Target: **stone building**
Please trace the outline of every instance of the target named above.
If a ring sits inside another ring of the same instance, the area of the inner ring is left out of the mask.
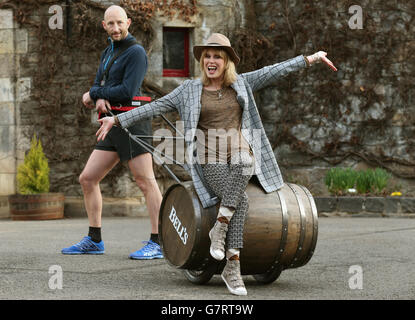
[[[414,101],[415,49],[414,3],[398,0],[392,5],[387,0],[360,1],[362,25],[356,24],[356,11],[351,10],[351,1],[324,2],[252,0],[217,0],[175,1],[180,4],[170,9],[152,7],[157,1],[124,0],[121,5],[142,4],[141,8],[151,9],[150,29],[145,30],[145,21],[132,21],[142,27],[134,35],[144,43],[149,57],[149,68],[146,77],[148,93],[156,97],[171,90],[187,78],[198,77],[199,71],[191,52],[192,46],[203,42],[212,31],[227,34],[242,58],[238,72],[244,72],[299,55],[325,50],[340,71],[334,73],[320,65],[293,74],[256,94],[258,108],[286,180],[305,185],[316,195],[328,194],[323,179],[328,169],[335,166],[356,168],[383,167],[393,173],[393,188],[398,188],[408,195],[415,195]],[[0,107],[3,115],[0,120],[0,191],[2,207],[6,206],[5,196],[16,192],[16,170],[28,149],[31,136],[36,132],[41,139],[50,164],[51,191],[63,191],[72,207],[83,211],[78,177],[94,144],[96,127],[94,114],[84,109],[79,101],[83,92],[88,90],[94,78],[101,50],[106,46],[105,33],[99,25],[104,9],[115,1],[86,0],[78,1],[41,0],[36,5],[29,1],[0,0]],[[108,204],[114,203],[115,214],[129,214],[125,202],[142,203],[142,197],[126,167],[120,165],[101,183],[103,194]],[[172,182],[158,166],[156,170],[162,191]],[[57,12],[52,6],[62,9],[62,26],[58,27]],[[164,126],[159,119],[154,119],[153,130]],[[187,176],[175,168],[182,179]],[[135,215],[143,209],[131,209]],[[178,117],[171,114],[172,121]]]

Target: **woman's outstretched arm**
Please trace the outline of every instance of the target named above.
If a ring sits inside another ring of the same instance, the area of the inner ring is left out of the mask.
[[[101,124],[100,129],[96,132],[97,140],[104,140],[107,134],[114,125],[116,125],[124,128],[129,127],[140,120],[149,119],[155,116],[177,110],[180,112],[180,106],[182,105],[183,99],[182,91],[189,81],[186,81],[170,93],[165,96],[143,106],[138,107],[130,111],[119,114],[115,117],[105,117],[98,120]]]
[[[287,75],[292,72],[302,69],[306,67],[322,61],[328,65],[332,70],[337,71],[333,64],[330,60],[326,58],[327,52],[320,51],[312,55],[306,57],[302,55],[296,57],[291,59],[250,72],[242,74],[242,76],[248,83],[254,92],[266,86],[271,84],[277,80]]]

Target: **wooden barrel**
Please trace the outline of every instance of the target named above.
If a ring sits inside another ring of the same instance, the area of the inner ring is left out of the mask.
[[[294,184],[286,184],[280,190],[267,194],[255,182],[250,182],[246,190],[249,198],[249,208],[244,230],[244,247],[241,251],[241,274],[246,275],[264,274],[275,268],[280,270],[299,267],[307,263],[313,255],[317,240],[318,226],[317,210],[313,198],[310,193],[305,187]],[[170,187],[164,195],[160,211],[159,222],[159,232],[163,250],[166,260],[172,265],[181,269],[202,270],[212,263],[213,258],[209,254],[210,241],[208,233],[213,226],[217,215],[218,206],[203,209],[191,182],[176,184]]]
[[[210,256],[209,252],[210,240],[208,236],[209,226],[213,225],[216,218],[217,207],[203,208],[199,200],[191,182],[172,185],[165,193],[161,206],[159,216],[159,236],[162,246],[165,258],[170,264],[178,268],[194,270],[203,268],[209,261]]]
[[[311,258],[314,252],[317,240],[318,230],[318,221],[317,210],[312,195],[305,187],[294,184],[286,183],[280,190],[267,194],[258,186],[249,183],[247,190],[249,201],[249,209],[244,232],[244,247],[241,253],[241,274],[260,274],[268,272],[272,268],[282,269],[295,268],[305,265]]]
[[[64,194],[60,193],[42,193],[40,194],[28,194],[30,195],[15,194],[9,196],[9,203],[10,213],[12,220],[37,220],[60,219],[64,217]]]

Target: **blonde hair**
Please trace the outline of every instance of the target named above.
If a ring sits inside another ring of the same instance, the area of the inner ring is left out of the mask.
[[[229,86],[235,82],[237,78],[236,68],[234,63],[229,57],[229,56],[225,50],[211,48],[216,51],[223,60],[224,58],[224,70],[223,85],[225,86]],[[208,85],[210,82],[210,80],[206,75],[204,67],[204,63],[203,61],[205,57],[208,50],[209,49],[204,49],[202,52],[199,63],[201,71],[202,71],[202,76],[201,78],[203,85]]]

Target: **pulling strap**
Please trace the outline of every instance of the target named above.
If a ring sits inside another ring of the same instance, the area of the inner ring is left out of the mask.
[[[101,86],[104,86],[106,81],[108,77],[108,74],[111,67],[115,60],[125,51],[130,47],[138,43],[135,39],[131,39],[130,41],[125,42],[120,46],[118,51],[117,52],[111,59],[108,63],[104,71],[101,75],[99,79],[99,82]]]

